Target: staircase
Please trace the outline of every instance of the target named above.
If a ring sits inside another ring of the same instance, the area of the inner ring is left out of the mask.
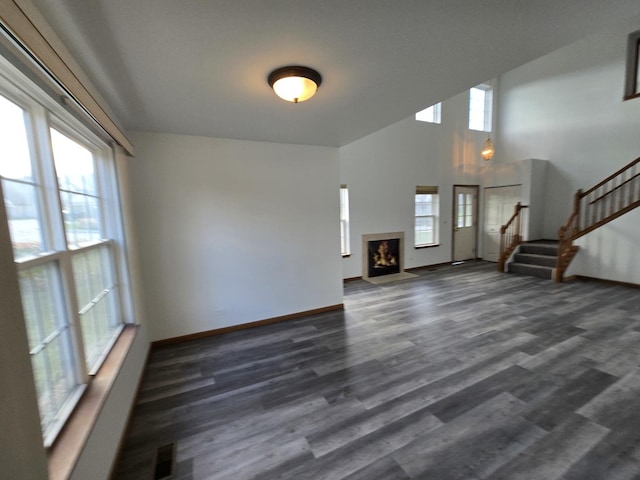
[[[518,252],[514,254],[513,261],[508,264],[508,272],[525,275],[535,276],[540,278],[549,279],[553,279],[553,271],[556,266],[558,258],[558,242],[554,241],[537,241],[523,243],[519,245]]]
[[[566,223],[559,230],[558,260],[554,280],[558,282],[563,281],[565,271],[578,250],[572,241],[606,224],[632,210],[640,206],[640,157],[586,191],[578,190],[575,195],[573,211]]]
[[[574,240],[608,223],[626,213],[640,206],[640,157],[633,161],[586,191],[578,190],[574,196],[573,210],[567,222],[558,230],[558,242],[543,241],[522,243],[522,219],[521,210],[526,207],[518,203],[513,215],[501,229],[498,271],[514,273],[530,275],[562,282],[564,278],[564,273],[578,250],[578,246],[573,244]],[[506,264],[514,251],[513,260]]]

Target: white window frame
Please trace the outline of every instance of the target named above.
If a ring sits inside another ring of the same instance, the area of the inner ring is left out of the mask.
[[[418,121],[430,123],[441,124],[441,102],[430,106],[419,112],[415,113],[415,120]]]
[[[343,184],[340,187],[340,224],[341,246],[341,254],[343,257],[351,255],[350,245],[349,200],[349,194],[347,185]]]
[[[468,128],[471,130],[486,132],[492,132],[493,90],[491,83],[484,83],[474,87],[469,90],[469,124]],[[478,101],[478,96],[483,96],[482,101]]]
[[[439,220],[439,200],[438,186],[417,186],[414,198],[414,248],[420,248],[440,245],[439,244],[439,230],[438,226]],[[432,242],[424,242],[418,241],[420,220],[430,218],[433,227],[433,235]],[[429,195],[431,198],[431,214],[420,214],[417,212],[420,201],[425,195]]]
[[[100,138],[28,79],[9,62],[0,55],[0,94],[26,111],[28,116],[26,126],[31,158],[33,181],[37,184],[38,196],[37,201],[41,222],[44,251],[34,257],[16,259],[16,267],[19,274],[40,266],[55,265],[61,282],[52,287],[59,292],[61,304],[55,308],[62,308],[64,324],[57,326],[57,330],[68,329],[68,347],[64,354],[69,365],[68,375],[73,385],[62,405],[56,412],[53,418],[43,421],[43,441],[46,447],[51,446],[91,380],[98,370],[124,327],[133,317],[131,292],[126,288],[129,284],[126,260],[124,236],[116,177],[114,152],[107,142]],[[49,128],[54,128],[92,152],[98,181],[96,188],[101,201],[102,231],[106,237],[77,248],[70,248],[67,244],[60,195],[54,166]],[[107,249],[111,252],[110,265],[115,284],[110,287],[118,288],[116,306],[117,321],[111,339],[89,367],[86,361],[79,324],[79,308],[72,266],[72,257],[94,249]],[[36,355],[47,345],[39,345],[30,354]]]

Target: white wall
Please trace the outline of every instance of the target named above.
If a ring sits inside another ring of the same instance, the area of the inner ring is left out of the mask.
[[[343,278],[362,276],[362,235],[400,231],[405,232],[405,269],[450,261],[452,257],[452,205],[454,184],[479,185],[479,172],[484,162],[479,153],[487,133],[468,131],[468,91],[443,102],[442,108],[442,124],[417,122],[413,116],[340,148],[340,182],[348,185],[350,206],[351,256],[343,260]],[[414,249],[414,194],[417,185],[435,185],[439,186],[440,202],[439,237],[440,247]]]
[[[640,258],[638,251],[640,216],[640,207],[611,222],[576,240],[575,244],[581,248],[566,273],[566,275],[581,275],[589,277],[626,282],[640,285]]]
[[[499,110],[500,126],[497,162],[509,162],[515,159],[532,157],[548,159],[545,211],[542,234],[547,238],[557,238],[557,231],[570,215],[573,195],[578,188],[587,189],[640,155],[640,98],[623,102],[627,34],[640,29],[640,16],[616,27],[592,36],[532,62],[501,76],[499,91]],[[578,241],[582,247],[567,273],[638,283],[638,259],[629,246],[640,242],[640,232],[637,228],[637,213],[633,212]]]
[[[615,28],[592,36],[525,65],[502,76],[499,87],[499,112],[500,124],[496,160],[501,163],[526,158],[549,159],[544,235],[548,238],[557,238],[557,230],[568,218],[572,205],[572,196],[578,188],[587,189],[640,155],[640,99],[622,102],[625,72],[626,39],[630,32],[640,29],[640,16]]]
[[[134,188],[133,197],[141,255],[142,274],[151,339],[158,340],[281,316],[342,303],[339,236],[339,179],[336,149],[177,135],[136,132],[131,135],[138,155],[129,165]]]

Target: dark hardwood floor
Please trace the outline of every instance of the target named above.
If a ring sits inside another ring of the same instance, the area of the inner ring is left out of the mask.
[[[151,355],[117,472],[116,479],[152,479],[154,451],[163,444],[176,443],[176,479],[272,480],[517,479],[609,480],[640,479],[640,290],[596,282],[573,282],[558,284],[537,278],[495,273],[495,264],[473,262],[462,265],[420,270],[416,279],[375,286],[361,280],[345,284],[344,310],[155,349]]]

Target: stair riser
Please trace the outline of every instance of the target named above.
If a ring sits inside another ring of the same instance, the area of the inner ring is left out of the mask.
[[[552,279],[552,270],[554,269],[548,267],[532,266],[525,264],[514,263],[510,263],[508,268],[510,273],[515,273],[525,275],[534,276],[548,280]]]
[[[532,256],[528,254],[516,254],[514,258],[516,262],[526,264],[537,265],[551,267],[555,267],[557,263],[557,257],[549,256]]]
[[[531,245],[524,244],[520,246],[519,253],[532,254],[553,256],[557,256],[558,252],[557,246],[541,245]]]

